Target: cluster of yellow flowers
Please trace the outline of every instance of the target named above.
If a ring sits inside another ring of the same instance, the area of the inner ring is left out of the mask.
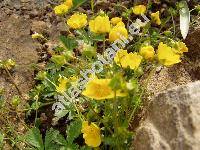
[[[137,52],[132,52],[128,53],[127,50],[122,49],[118,50],[114,58],[114,62],[119,66],[123,68],[129,68],[133,70],[137,70],[143,60],[147,60],[151,62],[151,61],[156,60],[161,64],[166,66],[170,66],[181,62],[181,57],[184,52],[188,52],[187,46],[182,42],[176,42],[172,43],[172,47],[162,42],[160,42],[156,51],[153,46],[149,44],[141,47]],[[96,34],[109,34],[109,42],[114,42],[122,36],[128,39],[128,32],[125,25],[120,17],[115,17],[110,20],[106,14],[102,14],[97,16],[88,22],[87,15],[82,13],[75,13],[67,20],[67,24],[70,28],[75,29],[80,29],[86,27],[86,25],[90,25],[89,26],[90,31]],[[88,82],[85,89],[81,94],[91,99],[100,100],[111,99],[115,97],[115,96],[120,97],[124,97],[128,94],[121,90],[113,91],[110,85],[111,79],[99,79],[96,77]],[[84,121],[82,127],[83,138],[85,139],[85,143],[89,146],[93,147],[97,147],[101,144],[101,140],[100,129],[95,123],[88,123],[88,121]],[[66,13],[73,5],[72,0],[67,0],[62,5],[56,6],[54,10],[57,15],[62,15]],[[66,86],[69,81],[69,79],[62,77],[58,79],[59,83],[55,90],[59,93],[64,93],[66,89]],[[132,10],[135,15],[141,15],[145,14],[147,10],[146,6],[143,5],[133,6]],[[151,18],[152,22],[158,25],[161,25],[160,14],[159,10],[156,12],[151,14]]]
[[[147,10],[146,6],[142,5],[136,5],[138,6],[134,6],[132,9],[134,14],[136,15],[140,15],[145,14],[146,10]],[[156,12],[151,14],[151,16],[152,22],[156,23],[158,25],[162,24],[161,23],[160,16],[160,12],[158,11]]]
[[[123,49],[119,50],[118,51],[114,59],[114,61],[115,61],[117,65],[121,66],[123,68],[127,68],[128,66],[132,69],[134,69],[134,70],[138,68],[142,60],[142,56],[138,55],[135,51],[135,53],[132,53],[132,52],[128,54],[127,51],[128,50],[121,50]]]
[[[104,34],[109,33],[109,41],[112,42],[113,42],[121,37],[119,36],[123,36],[126,38],[128,38],[128,32],[123,22],[122,23],[122,18],[118,17],[115,17],[110,20],[112,21],[110,21],[108,16],[104,14],[102,14],[89,21],[89,28],[91,32],[98,34]],[[73,29],[79,29],[85,27],[87,23],[87,18],[86,14],[78,13],[76,13],[72,15],[67,21],[68,26]],[[67,0],[66,2],[54,8],[56,14],[58,15],[62,15],[66,13],[73,5],[73,4],[72,0]],[[132,9],[134,14],[139,15],[141,15],[145,13],[146,11],[146,6],[142,5],[137,5],[139,6],[134,6]],[[159,11],[156,12],[151,14],[152,21],[158,25],[162,24],[161,23]]]
[[[73,0],[66,0],[64,3],[59,5],[54,8],[54,11],[56,15],[63,15],[67,13],[69,9],[71,9],[73,5]]]
[[[171,47],[165,44],[162,43],[164,42],[161,42],[158,47],[157,56],[160,63],[166,66],[170,66],[174,64],[176,64],[180,62],[181,62],[180,58],[183,53],[184,52],[188,52],[188,48],[186,47],[185,43],[181,42],[177,42],[175,43],[175,47]]]

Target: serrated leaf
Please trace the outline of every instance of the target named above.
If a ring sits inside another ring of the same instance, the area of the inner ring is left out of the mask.
[[[37,128],[32,128],[32,130],[31,128],[25,136],[25,141],[39,150],[44,150],[43,140],[42,139],[42,135],[40,134],[40,130]]]
[[[51,128],[51,129],[46,132],[45,141],[45,149],[52,150],[56,147],[55,146],[54,142],[53,142],[55,138],[56,138],[59,133],[59,132]]]
[[[63,44],[67,50],[72,51],[74,51],[72,50],[78,46],[78,45],[77,41],[73,38],[61,35],[60,38],[60,40]]]
[[[82,123],[81,120],[77,120],[73,122],[72,122],[68,128],[67,133],[67,140],[70,144],[71,143],[81,134]]]
[[[187,36],[189,31],[190,17],[190,12],[186,1],[182,1],[181,3],[180,16],[180,28],[183,39],[186,39]]]
[[[63,136],[58,132],[60,131],[54,130],[52,127],[51,129],[47,131],[45,138],[45,150],[52,150],[59,149],[61,146],[66,145],[66,141]]]

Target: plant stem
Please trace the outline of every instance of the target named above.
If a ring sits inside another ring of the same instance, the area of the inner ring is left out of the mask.
[[[82,121],[84,120],[84,116],[82,114],[82,112],[81,114],[77,106],[76,107],[76,103],[72,102],[74,101],[72,100],[70,101],[69,101],[73,106],[77,112],[79,117]],[[54,83],[46,77],[46,81],[47,79],[50,83],[56,87],[55,83]],[[65,96],[68,94],[64,93],[66,94],[61,94],[67,99],[69,98]]]
[[[13,84],[17,90],[21,98],[24,99],[23,95],[17,84],[15,82],[7,67],[5,66],[4,68],[6,72],[11,80]]]
[[[91,0],[91,7],[93,14],[94,12],[94,0]]]
[[[104,38],[103,43],[103,52],[104,52],[106,48],[105,49],[105,44],[106,40]]]
[[[147,88],[149,82],[154,73],[155,73],[156,67],[153,67],[153,68],[150,72],[147,78],[145,83],[144,88],[143,88],[138,101],[137,101],[136,105],[133,110],[128,120],[128,123],[130,123],[135,113],[135,112],[139,106],[139,105],[141,101],[141,99],[144,93]]]

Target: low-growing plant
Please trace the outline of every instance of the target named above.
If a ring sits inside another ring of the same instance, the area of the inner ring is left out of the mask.
[[[73,1],[67,0],[60,5],[54,8],[57,15],[66,19],[66,32],[60,36],[60,42],[53,50],[49,50],[50,58],[46,65],[45,69],[38,72],[36,79],[38,82],[35,88],[31,91],[30,96],[32,102],[30,108],[36,112],[35,126],[39,127],[38,116],[38,111],[46,111],[42,108],[53,105],[54,117],[53,119],[55,124],[62,118],[65,118],[67,123],[62,125],[66,127],[66,132],[62,133],[52,128],[47,131],[43,139],[39,129],[34,127],[25,135],[25,140],[30,146],[40,150],[47,149],[82,149],[111,149],[124,150],[130,148],[135,133],[129,129],[136,114],[142,103],[142,100],[145,95],[148,82],[154,72],[156,67],[161,66],[170,67],[181,62],[184,56],[183,54],[188,51],[187,46],[179,39],[180,33],[173,18],[177,18],[180,10],[185,9],[186,16],[180,16],[184,19],[188,20],[188,8],[185,1],[183,5],[179,5],[163,10],[152,10],[154,3],[150,2],[146,5],[136,5],[131,8],[127,8],[120,3],[114,4],[115,13],[100,11],[94,14],[95,6],[94,0],[90,2],[92,11],[86,15],[86,11],[78,12],[75,9],[86,1]],[[47,39],[38,32],[31,36],[35,39]],[[87,71],[91,68],[97,72],[87,72],[85,76],[83,71]],[[143,76],[147,76],[144,82],[140,82]],[[183,31],[184,37],[187,31]],[[118,41],[115,47],[112,45]],[[180,30],[188,30],[183,28]],[[122,40],[122,44],[118,43]],[[86,79],[86,83],[82,82]]]

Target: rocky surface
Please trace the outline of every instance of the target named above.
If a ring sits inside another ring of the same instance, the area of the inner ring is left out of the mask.
[[[148,114],[146,118],[141,123],[139,127],[136,132],[135,140],[133,145],[135,150],[199,150],[200,148],[200,81],[192,83],[182,86],[171,89],[157,95],[150,105],[148,110]]]
[[[5,71],[0,70],[0,89],[3,88],[5,92],[4,95],[5,103],[5,111],[2,113],[0,110],[0,128],[1,132],[10,128],[16,131],[19,135],[23,135],[27,129],[24,125],[24,113],[23,111],[27,102],[27,97],[28,93],[34,84],[34,67],[43,56],[42,56],[44,45],[40,45],[37,41],[32,40],[31,35],[34,32],[43,33],[47,38],[51,37],[51,40],[57,39],[60,30],[57,24],[59,24],[59,18],[55,17],[51,7],[56,3],[56,1],[52,2],[49,0],[0,0],[0,60],[13,59],[17,64],[15,68],[10,72],[12,76],[14,81],[20,90],[24,98],[21,102],[16,111],[10,105],[11,100],[14,95],[19,95],[12,81],[8,75]],[[7,144],[11,141],[8,140],[3,149],[7,150],[12,149],[9,145],[13,143]],[[6,110],[7,109],[11,111]]]

